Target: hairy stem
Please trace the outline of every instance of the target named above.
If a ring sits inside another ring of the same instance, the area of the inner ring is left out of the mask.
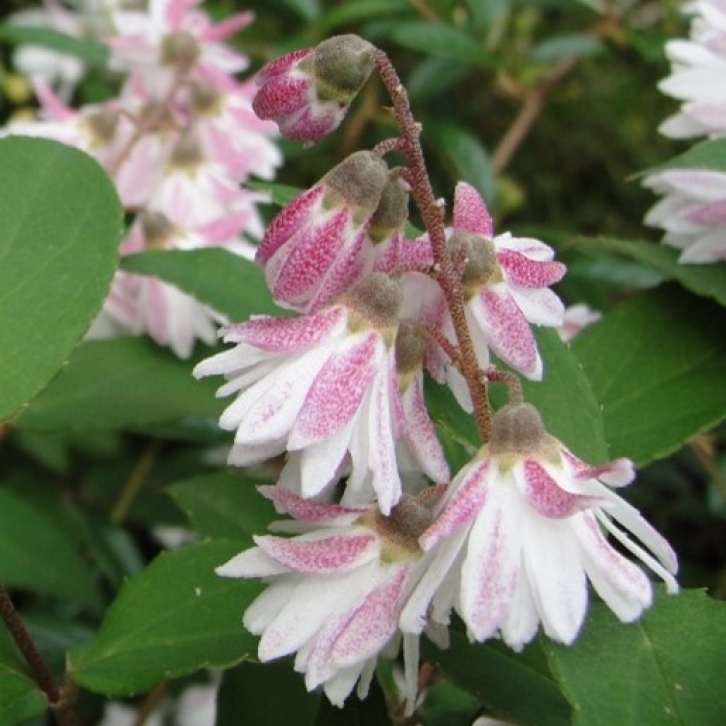
[[[409,171],[406,178],[411,186],[411,193],[419,209],[431,242],[437,274],[436,278],[448,303],[460,352],[460,369],[467,382],[478,426],[484,441],[489,439],[491,431],[491,415],[486,387],[480,371],[466,320],[462,284],[448,251],[444,223],[444,209],[434,196],[426,167],[420,142],[421,127],[414,119],[407,93],[395,69],[385,53],[379,49],[374,49],[373,58],[377,71],[393,102],[393,110],[401,132],[400,149],[408,157]]]

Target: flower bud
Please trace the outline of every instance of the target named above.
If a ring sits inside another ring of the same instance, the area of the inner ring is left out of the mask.
[[[276,121],[284,137],[312,143],[316,143],[337,128],[346,114],[348,106],[368,78],[373,68],[371,44],[355,35],[344,35],[332,37],[315,47],[291,52],[267,64],[258,74],[257,81],[260,89],[253,102],[253,109],[260,118]]]
[[[464,253],[466,261],[462,275],[462,281],[467,299],[477,292],[480,287],[498,282],[503,279],[493,242],[481,235],[468,232],[455,232],[448,241],[448,248],[454,259]]]
[[[381,193],[378,205],[371,219],[368,233],[371,240],[376,246],[386,242],[395,233],[402,230],[408,218],[409,204],[409,195],[407,187],[401,179],[397,178],[389,179]]]
[[[492,420],[492,434],[489,443],[489,450],[492,455],[515,454],[528,454],[540,449],[550,440],[539,413],[535,407],[528,403],[505,404],[494,416]]]

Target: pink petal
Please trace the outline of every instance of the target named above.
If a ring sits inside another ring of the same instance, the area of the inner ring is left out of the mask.
[[[263,267],[279,248],[285,243],[306,223],[313,217],[313,211],[325,191],[322,185],[315,185],[286,205],[274,218],[268,226],[256,256],[256,262]]]
[[[452,492],[451,496],[447,499],[444,509],[436,518],[434,522],[420,537],[419,542],[424,550],[429,550],[440,541],[449,537],[457,530],[467,525],[478,516],[487,499],[489,486],[488,475],[492,466],[491,460],[487,458],[469,466],[460,473],[450,485]]]
[[[558,484],[539,463],[531,459],[526,459],[522,466],[522,494],[526,502],[537,512],[543,516],[554,519],[566,518],[583,509],[591,507],[602,502],[594,497],[569,493],[561,488]]]
[[[465,182],[460,182],[456,185],[453,212],[453,227],[455,231],[463,231],[482,235],[490,240],[493,236],[493,224],[491,216],[485,203],[478,191],[472,186]]]
[[[256,77],[256,82],[259,87],[267,83],[272,79],[286,73],[294,66],[298,65],[301,60],[313,52],[313,48],[303,48],[288,53],[275,59],[264,66],[258,73]]]
[[[514,284],[527,288],[539,288],[548,287],[557,282],[563,277],[566,271],[565,265],[559,262],[543,262],[530,259],[524,255],[510,250],[502,249],[497,252],[497,259],[506,272],[509,279]]]
[[[301,497],[293,492],[278,486],[270,485],[264,485],[256,488],[262,495],[273,502],[278,512],[286,512],[297,521],[314,524],[332,524],[337,523],[346,524],[363,513],[368,511],[369,507],[346,507],[338,505],[323,503],[318,503]]]
[[[290,435],[289,444],[290,449],[300,449],[327,438],[346,425],[356,413],[376,373],[376,367],[379,361],[378,349],[382,342],[377,332],[371,332],[353,340],[333,354],[313,382],[297,421]]]
[[[306,574],[332,574],[346,571],[359,567],[372,559],[378,550],[378,537],[370,530],[353,531],[349,534],[322,536],[318,539],[306,539],[307,535],[291,539],[269,535],[254,537],[255,542],[268,556],[291,571]]]
[[[220,22],[211,25],[202,32],[201,37],[208,42],[219,42],[224,41],[239,31],[252,23],[254,19],[254,13],[248,11],[236,14]]]
[[[508,291],[483,288],[468,303],[467,310],[482,330],[490,348],[500,357],[529,378],[535,380],[541,379],[542,365],[533,334],[523,314]]]
[[[292,77],[288,75],[281,75],[270,80],[261,87],[254,99],[252,105],[254,111],[259,118],[265,120],[278,120],[283,119],[299,111],[310,103],[309,98],[309,92],[312,82],[310,77]]]
[[[633,481],[635,474],[632,461],[626,458],[620,458],[599,466],[590,466],[581,460],[564,447],[560,447],[560,452],[573,476],[579,480],[584,481],[596,478],[611,487],[621,487],[629,484]]]
[[[346,310],[340,305],[313,315],[281,318],[263,316],[241,323],[228,326],[223,330],[225,342],[244,343],[270,353],[294,353],[309,349],[321,343],[335,332],[335,328],[344,323],[347,316]]]

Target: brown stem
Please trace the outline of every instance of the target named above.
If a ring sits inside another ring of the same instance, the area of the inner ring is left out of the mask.
[[[460,351],[460,369],[467,382],[478,426],[484,441],[489,440],[491,429],[491,416],[486,386],[483,381],[466,320],[462,286],[448,251],[441,204],[435,199],[426,168],[420,141],[421,128],[413,116],[406,91],[395,69],[385,53],[379,49],[374,49],[373,58],[377,71],[393,102],[393,110],[401,132],[400,148],[407,157],[409,164],[409,173],[406,177],[411,186],[411,193],[419,209],[431,242],[437,273],[437,278],[448,304]]]
[[[147,695],[139,709],[135,720],[133,726],[143,726],[166,694],[168,681],[164,680],[156,685]]]
[[[154,439],[149,444],[139,459],[127,480],[112,510],[110,518],[113,523],[120,524],[125,520],[132,505],[148,476],[162,445],[161,439]]]
[[[524,402],[524,397],[521,382],[518,376],[512,372],[504,371],[494,368],[489,368],[486,372],[486,376],[487,380],[493,383],[500,383],[506,385],[509,390],[509,403],[517,404]]]
[[[577,66],[578,60],[574,58],[566,58],[555,66],[549,75],[542,83],[526,92],[523,104],[514,120],[507,130],[492,154],[492,166],[495,172],[500,172],[509,165],[515,153],[525,139],[536,120],[542,112],[548,98],[556,88]]]
[[[0,613],[10,634],[29,666],[33,679],[46,696],[50,706],[56,713],[56,717],[60,726],[75,726],[77,722],[73,708],[72,698],[62,697],[68,695],[61,693],[51,672],[38,650],[30,634],[24,625],[6,589],[0,584]]]

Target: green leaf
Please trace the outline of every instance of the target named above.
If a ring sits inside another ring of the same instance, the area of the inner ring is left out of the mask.
[[[321,14],[320,8],[318,0],[282,0],[280,1],[303,20],[309,22],[316,20]]]
[[[247,185],[248,188],[263,192],[269,195],[271,203],[281,207],[287,204],[296,197],[303,193],[304,189],[287,185],[271,182],[256,180],[251,180]]]
[[[391,15],[399,13],[408,9],[409,5],[401,0],[351,0],[336,7],[331,7],[324,16],[321,24],[326,33],[339,26],[364,21],[370,19],[377,19],[385,15]]]
[[[717,139],[707,140],[694,145],[685,152],[663,163],[637,174],[636,179],[645,175],[672,169],[700,169],[726,172],[726,137]]]
[[[499,643],[469,643],[463,633],[452,630],[450,649],[440,651],[427,643],[424,647],[425,658],[434,662],[451,681],[481,699],[487,710],[498,718],[525,726],[570,726],[570,707],[549,672],[547,664],[537,643],[530,645],[521,653],[516,653]]]
[[[96,429],[109,430],[171,422],[187,417],[218,417],[225,403],[215,398],[215,392],[220,382],[207,379],[196,381],[191,374],[192,363],[176,359],[169,351],[155,345],[145,338],[122,337],[114,339],[85,342],[76,349],[67,367],[54,383],[37,399],[17,421],[18,427],[36,430],[50,431],[68,429]]]
[[[422,52],[428,55],[440,56],[474,65],[491,65],[491,59],[479,44],[465,31],[450,25],[438,22],[409,21],[397,25],[390,31],[391,38],[398,44],[410,49]]]
[[[674,451],[699,433],[714,426],[726,416],[726,340],[723,335],[726,318],[723,308],[708,299],[694,296],[676,285],[670,284],[641,294],[618,306],[575,338],[573,348],[602,406],[606,440],[612,457],[628,456],[640,466]]]
[[[0,626],[0,723],[4,726],[13,726],[18,725],[35,716],[42,714],[48,707],[47,699],[35,684],[27,673],[27,668],[10,637],[4,627]]]
[[[452,167],[453,177],[470,183],[479,191],[490,206],[494,205],[496,198],[496,181],[489,154],[475,135],[464,128],[452,123],[429,123],[426,127],[427,134],[426,138],[433,151],[443,159],[444,163]]]
[[[31,589],[38,592],[52,594],[87,605],[96,602],[97,594],[91,572],[81,558],[73,541],[48,517],[29,503],[7,490],[0,488],[0,581],[9,586]]]
[[[241,622],[242,613],[261,589],[258,582],[218,577],[213,570],[240,551],[240,543],[219,540],[188,546],[161,554],[141,574],[128,580],[107,613],[98,635],[91,643],[73,649],[69,655],[69,673],[78,684],[95,692],[120,696],[144,692],[162,679],[179,677],[203,668],[226,668],[255,655],[257,640],[243,629]]]
[[[647,264],[667,279],[676,280],[696,294],[711,297],[726,307],[726,265],[716,264],[703,265],[681,264],[677,261],[681,251],[667,245],[640,241],[629,241],[610,238],[600,238],[596,239],[578,239],[578,246],[601,248]]]
[[[601,53],[605,48],[602,41],[590,34],[584,33],[572,33],[559,35],[543,41],[532,48],[530,55],[531,61],[549,63],[564,58],[582,58],[591,56]]]
[[[79,38],[51,28],[32,26],[26,26],[14,24],[0,24],[0,40],[16,45],[32,44],[77,57],[88,65],[100,68],[108,68],[108,48],[104,45],[85,38]]]
[[[239,726],[244,723],[256,726],[280,726],[284,724],[299,726],[315,726],[323,695],[319,692],[311,694],[306,691],[303,676],[295,672],[291,661],[287,659],[282,661],[262,664],[246,662],[225,673],[220,688],[217,705],[218,716],[215,726]]]
[[[573,646],[567,647],[549,642],[546,646],[551,667],[573,709],[574,717],[573,726],[710,726],[722,726],[724,721],[723,678],[726,671],[726,604],[709,599],[702,591],[688,591],[675,596],[661,595],[656,604],[638,623],[623,626],[602,602],[594,603],[584,631]]]
[[[122,228],[121,209],[114,187],[100,166],[88,155],[59,143],[40,139],[13,137],[0,140],[0,306],[3,315],[0,326],[0,421],[10,417],[44,388],[57,372],[101,308],[117,262],[117,250]]]
[[[254,314],[280,314],[280,309],[273,303],[261,270],[252,262],[227,250],[219,248],[208,248],[196,250],[153,250],[124,257],[121,262],[122,269],[146,275],[156,276],[174,285],[234,321],[245,319]]]
[[[180,508],[186,513],[193,528],[202,535],[214,538],[248,541],[252,535],[263,533],[271,521],[281,518],[276,513],[271,502],[260,495],[256,490],[256,486],[265,482],[247,475],[229,471],[195,477],[172,485],[167,490]]]

